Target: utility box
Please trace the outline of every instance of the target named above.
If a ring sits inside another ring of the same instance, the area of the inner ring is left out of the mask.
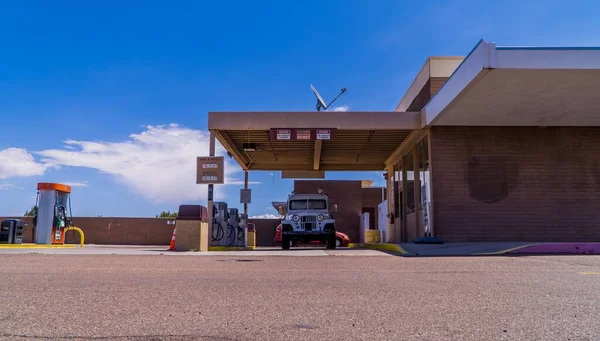
[[[10,220],[5,220],[0,223],[0,244],[21,244],[22,242],[25,225],[24,221],[20,219],[8,219]]]
[[[180,205],[178,211],[177,220],[199,220],[204,222],[208,222],[208,212],[207,207],[199,205]]]

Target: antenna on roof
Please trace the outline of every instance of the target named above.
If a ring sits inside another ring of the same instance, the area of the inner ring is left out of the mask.
[[[348,91],[347,90],[346,88],[342,88],[339,93],[330,103],[326,105],[325,102],[315,87],[311,84],[310,85],[311,89],[316,97],[317,99],[316,110],[320,111],[322,107],[326,111],[331,105],[336,100],[343,94]]]

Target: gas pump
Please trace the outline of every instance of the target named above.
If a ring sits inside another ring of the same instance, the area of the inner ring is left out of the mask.
[[[211,231],[211,246],[245,246],[245,235],[244,226],[237,208],[228,208],[227,202],[214,202],[213,207],[213,221]]]
[[[37,214],[33,219],[34,227],[34,239],[36,244],[64,244],[65,234],[65,230],[72,225],[72,213],[70,207],[70,200],[71,186],[54,183],[38,183],[37,188],[38,192],[36,200],[38,209]]]
[[[66,207],[60,205],[56,205],[55,208],[53,228],[54,241],[52,242],[57,243],[62,238],[64,243],[64,237],[63,235],[66,228],[70,227],[71,221],[67,215],[67,211]]]
[[[229,215],[228,224],[233,227],[235,228],[239,226],[240,219],[239,218],[239,212],[237,208],[230,208],[229,211]]]
[[[246,246],[245,242],[245,233],[240,217],[239,210],[236,208],[229,209],[228,233],[227,237],[227,241],[229,241],[228,246]]]
[[[227,203],[223,202],[214,202],[213,207],[213,221],[211,229],[211,245],[223,245],[225,234],[227,228],[227,224],[229,219],[229,214],[228,210]]]
[[[238,209],[234,208],[230,208],[229,211],[229,217],[227,225],[228,229],[227,239],[228,243],[227,245],[230,246],[237,246],[237,233],[239,226],[239,218]]]

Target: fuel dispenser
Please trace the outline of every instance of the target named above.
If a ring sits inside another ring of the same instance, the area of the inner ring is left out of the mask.
[[[230,208],[229,210],[229,214],[228,225],[234,227],[234,228],[239,226],[240,219],[239,214],[239,212],[237,208]]]
[[[244,222],[242,222],[237,208],[228,208],[227,202],[215,202],[213,205],[213,221],[211,229],[211,246],[245,246],[246,244],[244,226],[243,228]]]
[[[241,247],[246,246],[245,234],[239,212],[237,208],[230,208],[229,211],[228,232],[227,239],[227,246],[236,246]]]
[[[54,183],[37,183],[38,194],[36,198],[38,210],[37,215],[33,217],[34,233],[34,239],[36,244],[64,244],[65,232],[72,224],[72,213],[70,207],[70,200],[71,186]]]
[[[227,228],[227,223],[229,219],[229,215],[228,210],[227,203],[223,202],[214,202],[213,207],[213,220],[211,230],[211,246],[220,246],[224,245],[224,239]]]

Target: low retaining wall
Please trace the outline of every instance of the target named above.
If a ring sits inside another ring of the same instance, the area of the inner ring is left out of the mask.
[[[82,229],[85,235],[85,244],[92,244],[115,245],[169,245],[170,243],[173,231],[173,225],[168,225],[167,221],[175,219],[161,218],[138,218],[116,217],[74,217],[73,220],[74,225]],[[250,219],[249,222],[255,224],[256,228],[256,236],[257,246],[272,246],[276,228],[279,223],[278,219]],[[29,224],[26,228],[23,241],[25,243],[29,243],[33,242],[32,233],[32,217],[0,217],[0,221],[7,219],[21,219]],[[79,243],[79,237],[77,232],[69,231],[66,237],[66,243]]]
[[[275,235],[275,231],[280,222],[280,219],[249,219],[249,223],[254,223],[256,228],[256,246],[271,246],[275,245],[274,240]]]
[[[173,230],[173,225],[166,224],[169,219],[163,218],[133,218],[111,217],[73,217],[73,225],[83,229],[86,244],[125,245],[169,245]],[[22,219],[30,225],[26,227],[23,243],[33,242],[32,233],[32,217],[10,217],[10,219]],[[69,231],[66,236],[66,243],[79,243],[79,237],[77,232]],[[0,218],[1,221],[9,218]]]

